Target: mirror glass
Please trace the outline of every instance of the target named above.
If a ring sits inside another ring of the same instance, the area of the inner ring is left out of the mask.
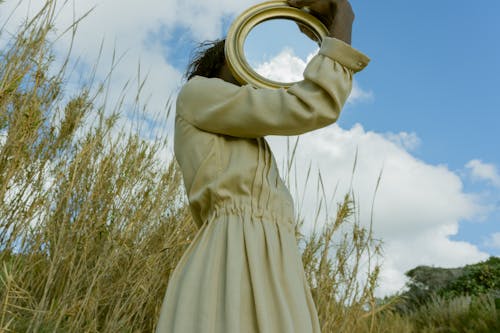
[[[287,19],[272,19],[260,23],[249,32],[244,44],[244,51],[246,60],[253,70],[265,78],[276,81],[286,83],[295,82],[303,80],[303,72],[308,62],[319,50],[319,45],[308,36],[313,36],[309,28],[303,26],[299,29],[298,25],[295,21]]]

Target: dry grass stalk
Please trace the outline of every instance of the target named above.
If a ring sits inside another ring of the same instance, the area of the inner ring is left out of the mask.
[[[151,331],[171,272],[196,230],[184,205],[179,173],[175,163],[163,164],[158,155],[167,143],[162,137],[150,144],[136,135],[122,132],[117,134],[116,114],[107,114],[90,87],[85,87],[67,102],[63,102],[66,60],[54,71],[55,62],[47,37],[53,26],[55,1],[47,1],[44,7],[33,20],[28,21],[0,54],[0,130],[3,140],[0,147],[0,258],[4,266],[0,291],[1,329],[7,331],[138,332]],[[94,116],[98,121],[88,128],[84,122]]]

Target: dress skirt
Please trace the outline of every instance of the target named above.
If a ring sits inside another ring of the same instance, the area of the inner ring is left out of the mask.
[[[249,333],[320,333],[320,327],[315,306],[305,276],[295,237],[293,226],[290,222],[278,222],[276,217],[268,216],[255,217],[248,214],[248,209],[222,209],[215,211],[209,221],[203,225],[180,260],[170,279],[157,327],[157,333],[230,333],[234,332]]]

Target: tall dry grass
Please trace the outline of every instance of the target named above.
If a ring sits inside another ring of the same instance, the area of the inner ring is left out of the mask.
[[[118,125],[120,106],[107,107],[104,87],[113,83],[107,81],[95,83],[92,79],[77,92],[69,96],[65,88],[70,56],[62,61],[56,60],[49,39],[54,25],[56,0],[47,0],[42,10],[32,19],[27,21],[0,52],[0,330],[7,332],[153,332],[170,274],[197,231],[186,206],[179,171],[174,160],[161,155],[168,143],[167,136],[151,142],[145,141],[138,134],[121,130]],[[301,223],[297,223],[297,239],[305,245],[302,257],[307,277],[311,286],[324,332],[370,332],[374,329],[377,309],[374,294],[379,267],[371,261],[379,247],[370,230],[361,226],[357,218],[355,201],[350,194],[339,204],[337,217],[308,237],[300,233]]]
[[[352,194],[347,194],[337,208],[337,214],[331,221],[327,221],[319,231],[314,231],[310,235],[299,237],[299,242],[304,242],[304,250],[302,256],[306,275],[310,284],[322,327],[323,332],[356,332],[362,323],[374,321],[374,314],[380,310],[376,303],[375,293],[380,267],[378,263],[372,261],[380,256],[381,248],[380,242],[374,239],[371,230],[362,226],[356,215],[357,208]]]
[[[104,98],[99,98],[106,82],[84,87],[73,96],[65,97],[64,84],[68,61],[56,62],[47,37],[53,26],[55,1],[48,1],[35,18],[27,22],[0,52],[0,131],[2,138],[0,150],[0,260],[2,264],[0,276],[0,326],[3,331],[24,332],[144,332],[152,330],[169,275],[196,231],[183,202],[179,173],[174,162],[164,164],[158,155],[167,143],[163,137],[150,144],[134,134],[121,131],[117,128],[117,116],[105,108]],[[97,119],[88,127],[85,120]]]

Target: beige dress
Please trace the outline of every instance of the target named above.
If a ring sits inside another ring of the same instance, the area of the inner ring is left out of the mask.
[[[174,144],[176,157],[181,167],[193,217],[200,229],[171,275],[157,326],[157,333],[319,333],[320,329],[317,313],[305,275],[294,232],[294,213],[292,197],[280,177],[274,157],[264,137],[268,135],[296,135],[326,126],[336,121],[340,111],[351,90],[353,73],[365,67],[369,60],[365,55],[334,38],[325,38],[319,53],[309,63],[304,73],[304,80],[286,90],[257,89],[250,86],[239,87],[216,78],[195,77],[187,82],[178,95]]]

